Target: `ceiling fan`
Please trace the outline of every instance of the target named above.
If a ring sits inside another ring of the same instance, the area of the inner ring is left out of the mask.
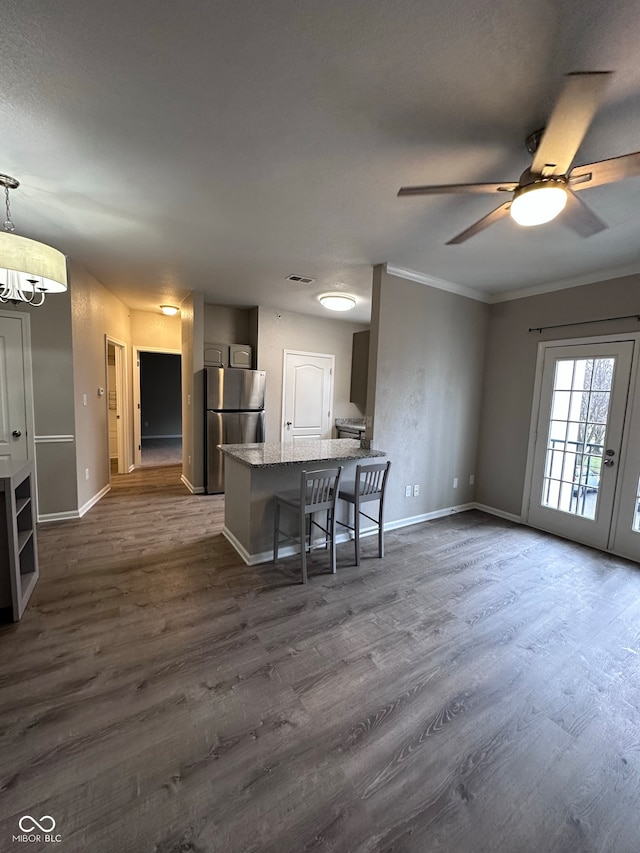
[[[462,184],[402,187],[397,196],[473,193],[509,193],[511,198],[450,240],[446,245],[456,245],[464,242],[498,221],[509,215],[520,225],[532,226],[549,222],[564,210],[563,221],[581,236],[588,237],[609,227],[575,194],[579,191],[640,175],[640,152],[634,153],[571,168],[572,162],[604,94],[611,72],[580,72],[566,75],[566,80],[546,128],[529,135],[526,147],[533,156],[533,161],[516,182]]]

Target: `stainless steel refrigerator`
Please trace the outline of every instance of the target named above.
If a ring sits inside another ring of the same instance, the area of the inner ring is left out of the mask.
[[[217,447],[221,444],[233,444],[265,442],[265,414],[264,409],[265,371],[231,368],[227,369],[210,367],[205,369],[205,404],[206,412],[205,435],[205,458],[206,492],[212,494],[224,492],[224,455]]]

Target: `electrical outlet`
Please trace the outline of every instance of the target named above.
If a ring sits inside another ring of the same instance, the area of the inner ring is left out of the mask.
[[[191,406],[191,394],[187,394],[187,405]]]
[[[89,479],[89,468],[85,468],[85,480],[88,481]]]
[[[405,488],[405,497],[411,497],[412,493],[412,490],[411,485],[406,485]]]
[[[454,489],[458,487],[458,484],[459,480],[457,477],[453,479],[453,487]]]
[[[83,394],[83,406],[85,406],[85,408],[88,404],[88,399],[87,394]]]
[[[191,465],[191,455],[188,455],[188,464]]]
[[[469,476],[469,483],[470,485],[474,485],[475,479],[474,473]]]
[[[419,496],[420,490],[419,484],[415,484],[413,488],[413,496]]]

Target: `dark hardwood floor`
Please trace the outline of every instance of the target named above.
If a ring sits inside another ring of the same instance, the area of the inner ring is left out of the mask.
[[[162,468],[114,478],[114,489],[82,520],[45,526],[38,531],[42,576],[21,624],[0,627],[0,850],[50,850],[52,844],[13,842],[21,816],[51,816],[62,839],[53,849],[91,853],[288,853],[431,853],[638,853],[640,849],[640,567],[475,511],[386,534],[386,558],[375,559],[375,537],[364,542],[362,566],[354,568],[352,544],[338,546],[338,575],[327,574],[328,554],[314,551],[309,585],[301,586],[297,559],[247,568],[222,536],[222,498],[187,495],[176,468]]]

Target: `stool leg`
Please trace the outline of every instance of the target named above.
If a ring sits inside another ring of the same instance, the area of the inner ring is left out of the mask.
[[[355,543],[355,548],[356,566],[360,566],[360,516],[359,505],[356,503],[354,507],[354,521]]]
[[[307,553],[306,548],[306,521],[307,517],[302,508],[301,512],[299,526],[301,554],[302,578],[302,583],[305,584],[308,582],[307,567],[307,561],[306,557]],[[310,537],[311,535],[311,527],[310,529]]]
[[[380,558],[384,557],[384,533],[383,520],[382,516],[383,514],[383,509],[381,501],[379,505],[378,520],[378,534],[379,556]]]
[[[278,557],[279,545],[279,530],[280,508],[280,503],[276,498],[276,505],[274,517],[274,526],[273,549],[273,563],[277,562]]]
[[[331,545],[331,567],[332,573],[336,574],[336,528],[335,509],[330,511],[331,521],[330,527],[328,523],[326,529],[330,531]]]

